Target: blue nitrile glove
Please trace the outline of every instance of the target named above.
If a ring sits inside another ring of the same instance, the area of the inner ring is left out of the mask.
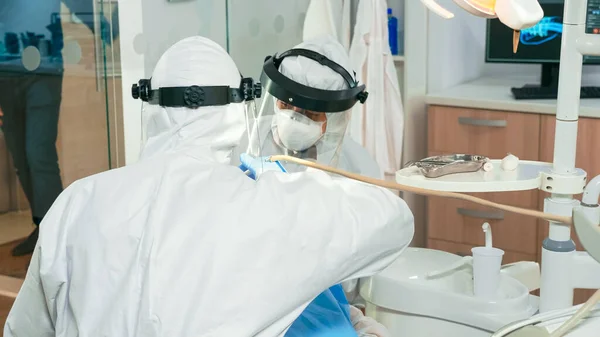
[[[325,291],[315,298],[294,322],[284,336],[287,337],[356,337],[357,333],[353,326],[350,315],[350,308],[341,285],[336,285]]]
[[[272,162],[267,159],[270,157],[260,157],[256,158],[246,153],[240,154],[240,159],[241,165],[238,167],[243,171],[249,171],[248,176],[255,179],[265,172],[268,171],[287,172],[281,163],[277,161],[276,162]]]

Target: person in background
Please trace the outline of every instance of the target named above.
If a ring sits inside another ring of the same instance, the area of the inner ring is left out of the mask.
[[[46,215],[26,279],[7,319],[3,337],[59,335],[63,337],[90,336],[148,337],[245,336],[268,337],[282,336],[310,302],[326,289],[347,279],[370,276],[389,266],[409,244],[414,232],[414,218],[406,203],[385,189],[316,171],[289,173],[265,172],[254,181],[232,163],[232,151],[238,146],[246,128],[244,103],[231,101],[240,94],[204,96],[198,92],[240,90],[240,72],[228,53],[214,42],[202,37],[190,37],[170,47],[158,62],[148,84],[153,95],[142,105],[143,133],[147,138],[143,148],[144,157],[136,163],[79,180],[65,189]],[[168,93],[188,91],[187,99]],[[195,104],[206,98],[212,103],[199,106]]]
[[[13,256],[32,254],[39,234],[39,226],[47,211],[63,189],[58,161],[56,146],[60,106],[62,97],[63,68],[63,35],[61,23],[61,0],[0,0],[0,112],[0,125],[4,133],[7,147],[12,157],[19,181],[31,208],[32,220],[36,227],[29,237],[13,249]],[[64,4],[87,26],[94,32],[93,0],[63,0]],[[102,40],[108,43],[118,35],[118,24],[111,28],[107,20],[103,15],[100,19],[101,34]],[[112,22],[117,24],[117,13],[115,9]]]

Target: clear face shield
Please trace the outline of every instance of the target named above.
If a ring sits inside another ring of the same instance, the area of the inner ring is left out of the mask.
[[[287,155],[302,159],[314,161],[329,166],[337,166],[342,143],[350,117],[351,108],[358,102],[364,103],[368,95],[364,85],[360,85],[343,67],[314,51],[303,49],[292,49],[282,54],[267,58],[263,68],[261,79],[265,93],[258,111],[249,118],[248,131],[248,153],[256,157],[279,155]],[[347,83],[349,89],[341,90],[324,90],[305,86],[290,79],[279,72],[279,66],[284,58],[290,56],[303,56],[314,60],[330,68],[342,76]],[[287,171],[297,171],[289,168],[290,164],[285,164]]]
[[[226,86],[200,86],[178,87],[163,87],[156,89],[152,88],[150,79],[143,79],[132,86],[132,98],[142,100],[141,123],[141,154],[147,147],[150,138],[169,129],[171,122],[165,108],[180,108],[197,109],[202,107],[227,105],[233,103],[245,103],[246,109],[246,116],[255,115],[256,107],[253,99],[261,98],[262,88],[260,83],[254,83],[254,79],[241,77],[240,85],[237,89]]]

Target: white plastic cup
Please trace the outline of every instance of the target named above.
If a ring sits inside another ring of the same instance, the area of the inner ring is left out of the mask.
[[[493,299],[497,298],[498,290],[500,283],[500,273],[504,251],[500,249],[489,247],[477,247],[472,248],[473,264],[474,290],[474,296],[487,299]]]

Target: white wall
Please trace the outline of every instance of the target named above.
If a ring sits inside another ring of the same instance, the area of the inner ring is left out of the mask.
[[[478,20],[466,12],[454,5],[453,0],[437,0],[441,5],[455,13],[455,18],[450,20],[444,19],[428,11],[428,92],[434,92],[478,77],[483,71],[484,46],[477,36],[483,32],[481,23],[485,24],[485,19]]]
[[[126,164],[131,164],[138,159],[141,142],[141,103],[131,98],[131,84],[136,83],[140,79],[150,77],[155,65],[162,54],[172,45],[183,38],[196,35],[201,35],[210,38],[226,48],[226,1],[198,0],[181,0],[177,2],[168,2],[164,0],[119,0],[119,18],[121,33],[121,61],[123,85],[123,97],[125,152],[125,158]]]
[[[428,49],[427,38],[428,18],[427,11],[419,0],[407,0],[404,7],[406,35],[412,37],[405,40],[404,84],[403,99],[405,115],[405,130],[403,162],[416,160],[424,158],[427,153],[427,117],[425,99],[427,84],[427,57]],[[425,210],[426,198],[415,194],[404,193],[403,197],[414,214],[415,220],[415,235],[412,246],[424,246],[426,242],[426,214]]]

